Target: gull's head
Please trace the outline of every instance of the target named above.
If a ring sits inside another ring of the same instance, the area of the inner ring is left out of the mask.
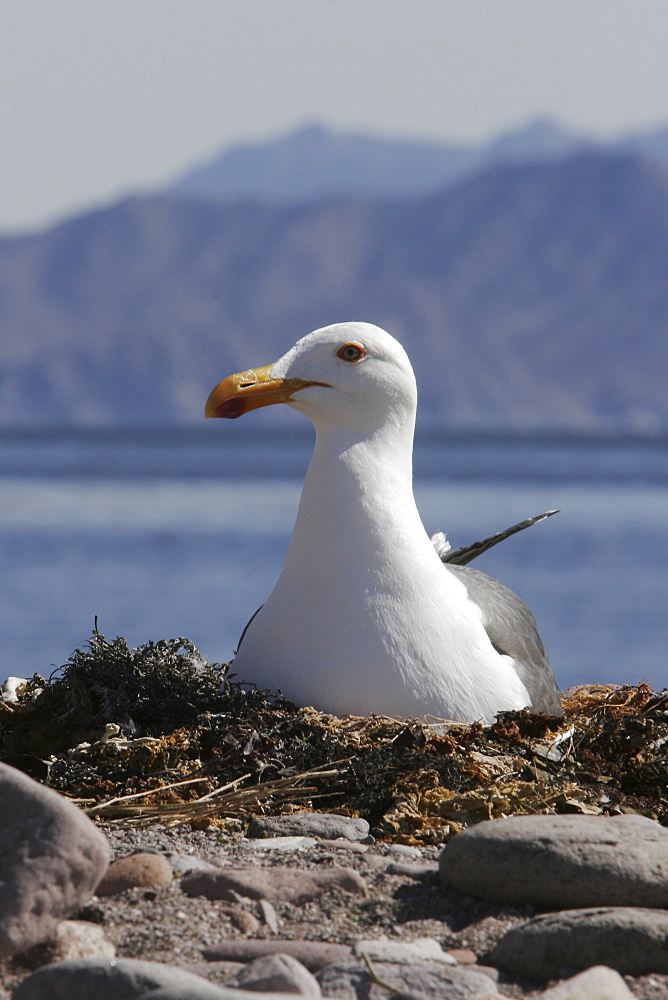
[[[205,410],[206,417],[238,417],[252,409],[280,402],[286,403],[309,417],[316,426],[337,426],[369,433],[388,423],[413,424],[417,395],[413,371],[403,347],[383,329],[368,323],[342,323],[316,330],[300,340],[286,354],[273,364],[233,375],[220,382],[209,396]]]

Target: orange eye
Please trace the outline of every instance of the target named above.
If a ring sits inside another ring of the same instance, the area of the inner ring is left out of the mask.
[[[360,360],[365,354],[365,349],[360,345],[356,343],[349,343],[344,345],[338,350],[337,355],[340,359],[350,362],[355,362]]]

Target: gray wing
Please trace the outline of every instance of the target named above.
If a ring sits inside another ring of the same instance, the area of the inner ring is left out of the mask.
[[[518,675],[528,691],[534,711],[560,717],[563,713],[557,685],[531,611],[517,595],[494,578],[471,567],[454,564],[445,564],[444,569],[459,578],[465,585],[471,599],[481,608],[483,625],[495,649],[500,653],[509,655],[514,659]]]

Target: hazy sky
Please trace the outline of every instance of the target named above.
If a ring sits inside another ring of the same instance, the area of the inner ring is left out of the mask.
[[[603,137],[668,123],[668,0],[314,0],[48,0],[4,0],[0,42],[0,81],[2,133],[0,164],[0,231],[34,227],[135,190],[156,188],[225,146],[278,134],[309,120],[397,135],[464,141],[485,137],[546,113],[577,129]]]

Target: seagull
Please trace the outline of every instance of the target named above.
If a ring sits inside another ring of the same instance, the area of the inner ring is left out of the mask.
[[[492,723],[499,712],[526,708],[551,715],[563,714],[557,686],[531,612],[517,596],[492,577],[459,562],[440,536],[433,544],[421,521],[412,489],[412,458],[417,399],[416,379],[404,348],[389,334],[373,324],[355,322],[330,325],[306,335],[275,363],[229,376],[212,390],[205,407],[205,417],[236,418],[259,407],[283,402],[307,416],[316,427],[315,445],[302,490],[294,531],[280,576],[270,596],[248,624],[233,664],[240,679],[281,692],[293,702],[338,715],[381,715],[410,718],[434,717],[467,723]]]

